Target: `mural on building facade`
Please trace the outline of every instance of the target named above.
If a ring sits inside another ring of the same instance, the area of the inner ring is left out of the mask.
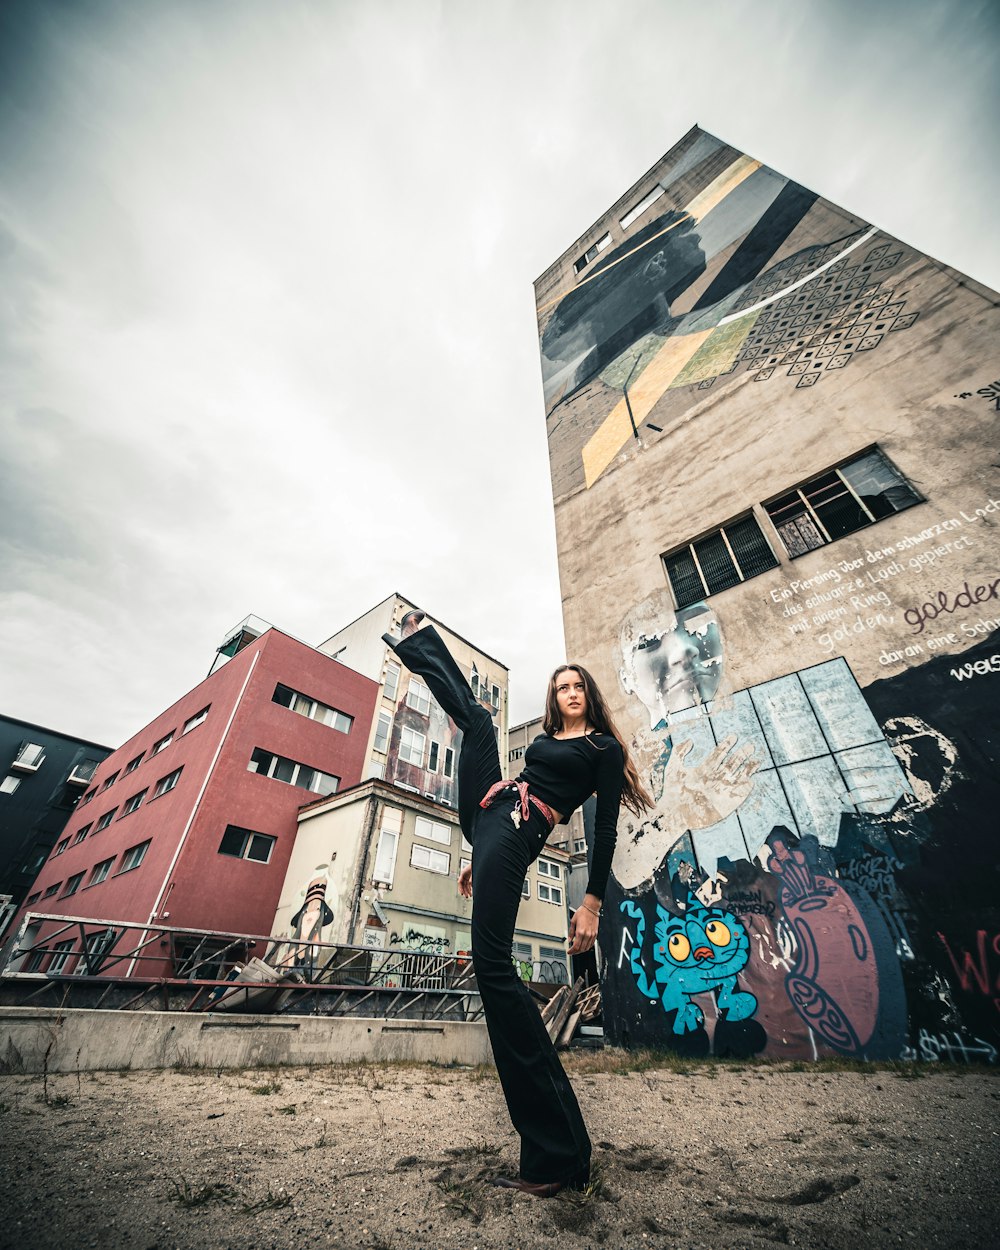
[[[920,256],[797,184],[704,132],[662,172],[642,200],[667,208],[641,227],[612,223],[599,257],[579,270],[574,282],[539,305],[540,344],[554,488],[557,497],[581,485],[591,486],[631,441],[649,443],[712,388],[732,381],[784,379],[789,386],[811,387],[886,343],[888,335],[911,328],[921,313],[905,298],[906,272]]]
[[[942,657],[861,690],[842,655],[732,693],[698,670],[709,655],[716,673],[725,665],[719,623],[704,603],[687,609],[682,618],[719,642],[650,647],[686,628],[661,591],[628,613],[619,637],[621,687],[633,702],[634,746],[657,804],[642,821],[623,815],[605,909],[605,1002],[610,1037],[625,1044],[668,1045],[696,1053],[990,1059],[1000,1043],[1000,964],[996,928],[977,924],[977,916],[997,914],[989,890],[965,876],[969,864],[995,878],[995,857],[979,835],[983,826],[996,829],[1000,787],[996,696],[965,678],[965,671],[989,676],[1000,633],[961,657]],[[688,785],[670,781],[670,759],[692,774]],[[689,692],[671,708],[665,694],[684,685]],[[962,740],[978,768],[960,765]],[[931,916],[950,918],[939,930]]]
[[[345,885],[335,868],[338,853],[334,852],[329,863],[321,863],[312,870],[291,905],[294,909],[286,930],[268,950],[264,960],[272,966],[282,968],[307,967],[313,969],[323,957],[324,945],[333,941],[337,906],[343,906],[344,900],[341,896]],[[333,952],[327,950],[327,957]]]
[[[384,779],[409,787],[438,802],[457,808],[457,765],[461,744],[461,732],[443,711],[420,680],[406,673],[389,741]],[[482,696],[480,700],[493,717],[495,724],[499,724],[499,708]]]

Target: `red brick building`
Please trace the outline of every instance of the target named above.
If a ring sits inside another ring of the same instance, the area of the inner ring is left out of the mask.
[[[9,933],[16,933],[26,911],[75,916],[131,926],[160,923],[176,927],[254,934],[269,933],[294,842],[298,808],[317,797],[357,784],[362,778],[379,684],[326,655],[270,627],[104,760],[37,878]],[[84,973],[79,947],[66,931],[50,950],[21,959],[19,971]],[[135,975],[160,975],[168,970],[143,960]],[[56,922],[45,922],[43,927],[30,926],[25,938],[44,935]],[[114,975],[122,976],[129,965],[117,964]]]

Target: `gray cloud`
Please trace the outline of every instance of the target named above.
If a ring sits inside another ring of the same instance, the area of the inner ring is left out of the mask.
[[[6,712],[116,744],[202,678],[223,631],[250,610],[315,643],[397,588],[511,665],[515,719],[532,715],[563,648],[531,281],[694,122],[980,280],[1000,286],[1000,244],[993,229],[996,23],[988,4],[726,3],[695,11],[656,1],[549,3],[219,3],[34,2],[0,9],[0,417],[3,525],[0,549],[0,648]]]

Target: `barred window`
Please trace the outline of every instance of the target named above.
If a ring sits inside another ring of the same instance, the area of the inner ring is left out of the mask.
[[[664,555],[663,560],[678,608],[686,607],[777,566],[778,562],[752,513],[747,515]]]
[[[872,448],[855,459],[809,479],[765,506],[790,557],[794,558],[921,502],[921,497],[878,448]]]

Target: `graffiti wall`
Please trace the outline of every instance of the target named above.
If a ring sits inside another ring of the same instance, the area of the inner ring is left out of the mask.
[[[1000,447],[1000,297],[703,132],[694,129],[535,284],[567,643],[600,680],[654,800],[642,819],[623,815],[602,924],[606,1032],[613,1041],[700,1053],[994,1060],[1000,1047]]]

